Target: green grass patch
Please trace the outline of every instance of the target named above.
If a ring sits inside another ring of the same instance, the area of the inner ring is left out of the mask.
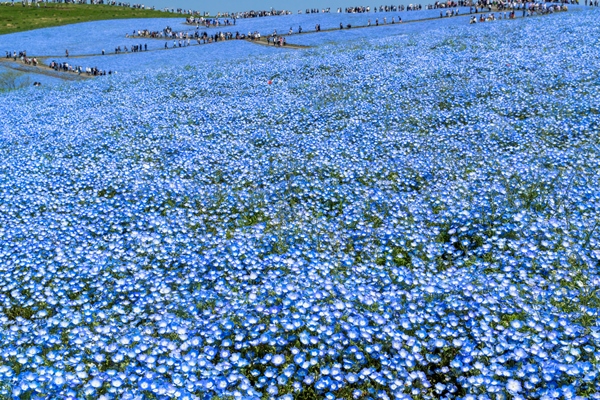
[[[163,18],[167,17],[184,18],[183,15],[174,13],[155,10],[139,9],[117,6],[58,3],[40,3],[39,7],[33,4],[24,6],[19,2],[12,5],[0,4],[0,34],[4,34],[25,31],[42,28],[66,25],[75,23],[102,20],[138,18]]]

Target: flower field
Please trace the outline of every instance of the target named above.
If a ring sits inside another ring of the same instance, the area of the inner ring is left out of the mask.
[[[169,25],[175,32],[188,32],[193,35],[197,28],[192,25],[186,25],[183,18],[139,18],[135,19],[96,21],[8,34],[2,36],[0,51],[17,51],[26,50],[32,56],[48,56],[63,57],[67,48],[71,55],[101,54],[102,49],[111,54],[116,47],[142,43],[146,43],[149,49],[162,49],[166,40],[171,47],[172,39],[161,40],[144,38],[128,39],[124,36],[138,30],[161,31]],[[368,20],[374,25],[377,17],[382,25],[385,17],[390,24],[392,16],[398,21],[398,16],[407,21],[436,17],[440,13],[436,10],[424,10],[407,12],[387,12],[364,14],[325,14],[291,15],[272,18],[260,18],[238,19],[236,25],[215,27],[208,29],[200,27],[200,32],[206,31],[211,35],[217,32],[239,32],[243,34],[258,31],[264,35],[271,34],[275,29],[281,34],[287,33],[290,27],[296,32],[301,25],[305,31],[315,30],[315,24],[321,24],[323,29],[337,28],[342,21],[344,25],[365,26]],[[468,8],[460,7],[461,14],[468,14]]]
[[[163,30],[167,25],[183,29],[190,27],[183,26],[181,18],[156,18],[148,19],[140,18],[135,19],[96,21],[42,29],[3,35],[0,50],[20,51],[26,49],[30,56],[64,56],[67,48],[71,55],[90,54],[101,54],[102,49],[112,53],[116,47],[139,43],[126,38],[126,34],[131,35],[135,29]],[[157,41],[147,41],[155,47],[159,47],[164,44]]]
[[[365,36],[299,51],[278,51],[246,43],[206,45],[237,56],[185,60],[201,46],[160,53],[183,54],[138,72],[1,94],[0,102],[0,398],[87,399],[263,399],[600,399],[600,10],[577,10],[548,16],[450,27],[423,22],[423,30],[362,29]],[[154,53],[135,54],[147,65]]]

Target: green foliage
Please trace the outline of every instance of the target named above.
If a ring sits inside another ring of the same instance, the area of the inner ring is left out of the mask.
[[[157,18],[174,17],[181,18],[181,15],[163,11],[136,9],[126,7],[102,5],[90,5],[66,3],[43,3],[38,8],[35,4],[24,6],[20,2],[13,4],[0,4],[0,34],[4,34],[48,27],[59,26],[82,22],[112,19],[145,18]]]
[[[24,73],[15,71],[8,71],[6,72],[0,73],[0,92],[4,92],[16,90],[32,85],[30,79],[26,77]]]
[[[9,400],[10,398],[11,388],[9,383],[3,382],[0,381],[0,400]]]
[[[4,311],[6,315],[10,320],[14,320],[19,317],[29,320],[35,314],[35,310],[30,307],[25,307],[17,305],[14,305]]]

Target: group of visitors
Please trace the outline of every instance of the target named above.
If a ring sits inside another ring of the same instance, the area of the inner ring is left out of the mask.
[[[182,39],[186,39],[190,37],[188,32],[182,31],[175,31],[170,27],[168,26],[161,31],[151,31],[147,29],[141,30],[134,30],[131,35],[126,33],[125,38],[165,38]]]
[[[239,12],[221,12],[217,13],[215,18],[218,19],[223,18],[231,20],[240,19],[274,16],[291,15],[293,12],[286,10],[276,10],[272,9],[270,10],[260,10],[256,11],[254,10]],[[190,24],[197,24],[200,19],[210,19],[208,11],[203,13],[196,11],[191,11],[187,13],[191,16],[188,17]]]
[[[450,9],[446,9],[445,13],[444,12],[440,11],[440,18],[444,18],[444,13],[446,18],[447,17],[458,16],[459,14],[459,10],[458,8],[454,10]]]
[[[269,10],[264,10],[254,11],[254,10],[239,12],[232,12],[218,13],[216,18],[232,18],[239,19],[263,17],[272,16],[276,16],[291,15],[293,12],[286,10],[277,10],[271,9]]]
[[[372,8],[369,6],[363,6],[349,7],[345,8],[345,13],[359,13],[380,12],[389,12],[412,11],[421,10],[423,6],[414,4],[407,5],[386,5],[376,6]],[[470,3],[470,0],[461,0],[458,2],[450,1],[442,3],[438,2],[431,6],[428,6],[428,8],[438,8],[446,5],[453,8],[464,5],[459,3]],[[341,13],[342,8],[338,9],[338,13]]]
[[[52,69],[56,71],[75,73],[80,75],[84,73],[89,76],[99,76],[117,74],[111,70],[107,71],[100,70],[96,67],[90,67],[74,66],[66,62],[60,63],[53,61],[47,66]]]
[[[504,19],[514,19],[516,16],[516,10],[522,10],[522,17],[527,17],[539,14],[546,14],[561,11],[568,11],[567,4],[559,5],[554,4],[548,5],[545,3],[524,3],[515,6],[511,6],[509,11],[502,12],[501,9],[508,10],[509,7],[499,8],[498,17],[495,13],[481,14],[478,18],[473,15],[470,19],[470,24],[474,24],[478,22],[487,22]],[[476,7],[474,12],[478,13],[478,8]],[[491,10],[490,6],[487,10]]]
[[[122,49],[120,45],[114,49],[114,54],[129,53],[129,52],[133,53],[145,51],[149,50],[147,44],[139,44],[137,45],[130,45],[129,49],[128,46],[124,45]],[[104,55],[106,54],[104,49],[103,48],[101,54]],[[130,36],[125,36],[128,37]]]
[[[316,14],[321,12],[324,13],[329,13],[330,9],[330,8],[323,9],[321,10],[317,8],[312,8],[314,9],[307,9],[305,10],[305,14]],[[299,9],[298,14],[302,14],[302,10],[300,10]]]
[[[164,31],[151,31],[146,29],[144,30],[133,31],[133,37],[158,38],[164,37]]]
[[[117,6],[130,8],[139,9],[149,9],[153,10],[156,8],[152,7],[146,7],[145,5],[141,4],[132,4],[125,2],[110,1],[98,0],[90,0],[90,4],[104,4],[112,6]],[[84,5],[86,0],[83,0]]]
[[[429,9],[448,8],[452,8],[463,7],[472,6],[476,3],[475,2],[470,0],[460,0],[456,1],[448,1],[442,2],[436,1],[433,5],[429,5],[428,7]]]
[[[206,32],[199,33],[197,30],[193,35],[186,35],[186,37],[178,40],[174,40],[171,48],[186,47],[191,46],[191,40],[193,39],[199,44],[204,44],[222,41],[237,39],[246,39],[246,36],[236,31],[235,35],[231,32],[219,32],[210,35]],[[165,42],[164,49],[169,49],[169,42]],[[254,34],[249,33],[247,38],[251,38]]]
[[[346,13],[366,13],[370,12],[370,7],[368,6],[359,6],[355,7],[347,7],[345,10]]]
[[[378,12],[394,12],[408,10],[410,11],[423,9],[421,5],[416,5],[410,4],[409,6],[401,5],[383,5],[372,8],[369,6],[361,6],[341,8],[337,8],[337,12],[341,14],[344,10],[347,13],[353,13]],[[288,15],[293,14],[289,11],[284,10],[278,11],[271,10],[269,11],[257,11],[259,12],[252,11],[241,13],[218,13],[216,18],[223,17],[246,18],[280,15]],[[298,14],[307,14],[330,13],[332,8],[328,7],[326,8],[309,8],[304,10],[298,10]],[[461,3],[470,3],[472,0],[460,0]],[[197,19],[192,16],[190,19]]]
[[[515,11],[522,11],[522,17],[529,16],[536,14],[544,14],[559,11],[567,11],[566,2],[561,6],[555,4],[541,3],[526,1],[516,1],[514,2],[500,2],[493,4],[483,4],[479,3],[474,7],[470,7],[469,12],[470,14],[474,13],[485,12],[486,9],[493,16],[492,12],[493,8],[500,12],[504,11],[506,16],[506,11],[510,11],[509,18],[511,13],[514,19]],[[487,18],[494,21],[496,18],[489,16]],[[474,23],[472,17],[470,23]]]
[[[260,32],[256,31],[249,33],[248,34],[244,39],[248,39],[251,41],[255,41],[260,40],[261,36]],[[240,39],[242,38],[240,34],[239,36],[239,33],[236,33],[236,39]]]
[[[218,27],[223,25],[226,26],[231,26],[236,25],[236,16],[231,19],[225,19],[222,21],[218,18],[191,17],[187,17],[186,20],[186,24],[191,25],[196,25],[196,27],[202,26],[207,28],[212,27]]]
[[[60,63],[53,61],[47,66],[56,71],[76,73],[80,74],[84,73],[95,76],[108,74],[107,72],[100,70],[96,67],[91,68],[91,67],[84,68],[80,66],[73,66],[66,62]],[[11,52],[6,50],[6,58],[15,61],[19,60],[26,65],[37,67],[39,63],[36,57],[28,57],[26,51],[21,51],[17,53],[16,51]],[[112,71],[108,71],[109,76],[114,73]]]
[[[416,11],[424,9],[429,9],[446,8],[455,9],[458,7],[469,7],[473,6],[484,7],[491,6],[498,7],[500,3],[509,2],[514,2],[523,3],[525,0],[454,0],[442,1],[438,0],[434,3],[423,6],[422,4],[394,5],[382,5],[371,8],[370,6],[356,6],[336,9],[338,13],[344,12],[351,13],[388,12],[411,11]],[[279,11],[273,10],[253,11],[230,13],[218,13],[216,19],[206,18],[209,13],[202,13],[190,10],[187,23],[192,25],[215,26],[223,23],[217,22],[219,18],[231,18],[234,26],[237,18],[250,18],[280,15],[288,15],[292,12],[284,10]],[[298,9],[298,14],[330,13],[331,8],[309,8],[304,11]],[[586,5],[597,6],[600,0],[585,0]],[[579,4],[579,0],[558,0],[562,3],[571,4]],[[543,0],[551,4],[551,0]]]
[[[385,17],[382,19],[383,25],[385,25],[387,24],[387,17]],[[379,20],[377,17],[375,20],[375,26],[379,26],[380,25]],[[395,17],[392,17],[390,22],[391,24],[395,24],[396,22]],[[371,21],[371,19],[368,19],[367,24],[368,27],[372,26]],[[399,15],[398,19],[398,23],[402,23],[402,19]],[[348,28],[352,27],[349,24]],[[340,30],[341,28],[341,22],[340,24]]]
[[[17,59],[18,58],[22,58],[20,57],[26,56],[26,51],[21,51],[17,53],[17,51],[12,51],[14,52],[8,51],[6,51],[6,58],[8,59],[13,58],[15,62]]]
[[[138,9],[150,9],[154,10],[156,7],[147,7],[142,4],[133,4],[126,2],[120,2],[113,0],[106,0],[108,1],[100,0],[44,0],[45,3],[54,3],[77,4],[106,5],[124,7]],[[36,1],[37,4],[41,1]]]
[[[17,53],[16,51],[12,51],[12,56],[10,51],[6,51],[6,58],[8,59],[13,58],[13,61],[17,61],[17,59],[21,61],[23,63],[27,65],[37,66],[38,62],[36,58],[34,57],[27,57],[27,52],[25,51],[21,51]]]
[[[281,47],[287,45],[286,40],[284,36],[272,35],[271,36],[267,36],[267,44],[271,44],[271,43],[275,46],[279,46]]]
[[[479,20],[480,23],[483,22],[495,21],[497,19],[501,20],[503,15],[502,11],[500,12],[498,17],[496,18],[495,14],[491,13],[487,15],[483,14],[480,15]],[[504,20],[505,19],[514,19],[515,17],[515,13],[516,12],[512,11],[510,13],[504,12]],[[474,24],[478,22],[478,21],[477,17],[473,16],[470,19],[470,24]]]
[[[522,10],[530,7],[531,4],[537,4],[537,7],[547,8],[555,5],[556,2],[564,5],[569,4],[579,4],[579,0],[562,0],[554,1],[548,0],[535,2],[532,0],[480,0],[468,6],[472,9],[479,10],[488,9],[490,13],[494,7],[497,11],[508,10]]]

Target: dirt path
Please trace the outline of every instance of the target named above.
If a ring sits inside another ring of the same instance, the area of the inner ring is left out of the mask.
[[[70,72],[60,71],[56,71],[42,64],[35,66],[25,64],[8,59],[0,59],[0,65],[6,68],[22,72],[39,74],[56,78],[67,81],[77,81],[94,78],[93,77],[86,74],[81,74]]]
[[[311,47],[311,46],[296,44],[286,43],[285,46],[276,46],[271,43],[268,43],[266,37],[261,37],[260,39],[256,40],[254,40],[246,39],[247,42],[254,44],[272,47],[276,48],[291,49],[306,49]]]

